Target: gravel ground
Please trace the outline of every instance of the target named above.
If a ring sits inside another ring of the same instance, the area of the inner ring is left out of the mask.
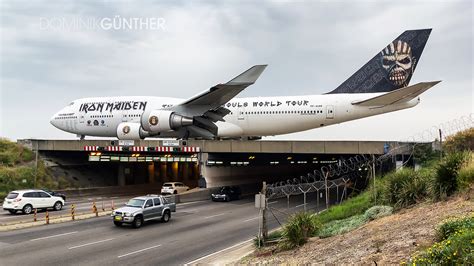
[[[344,234],[323,239],[315,238],[310,239],[306,245],[294,250],[281,252],[268,256],[262,256],[258,257],[253,254],[240,261],[245,264],[324,264],[397,264],[408,259],[415,251],[431,245],[435,240],[435,229],[440,222],[449,217],[466,215],[474,212],[474,200],[460,197],[456,197],[444,202],[418,204],[411,208],[400,211],[390,216],[369,222],[355,230]]]

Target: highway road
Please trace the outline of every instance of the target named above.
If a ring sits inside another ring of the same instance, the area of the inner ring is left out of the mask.
[[[101,217],[78,221],[56,224],[0,233],[0,265],[71,265],[130,265],[134,264],[145,265],[181,265],[218,251],[254,237],[258,230],[258,211],[255,207],[253,197],[248,197],[237,201],[227,202],[217,202],[205,201],[179,204],[169,223],[151,222],[138,229],[127,226],[117,227],[113,225],[111,217]],[[291,197],[290,210],[285,199],[270,201],[271,206],[283,211],[294,212],[303,209],[301,197]],[[276,228],[279,224],[268,214],[269,228]],[[307,208],[315,208],[315,201],[311,201]],[[275,212],[278,217],[283,220],[285,215]]]

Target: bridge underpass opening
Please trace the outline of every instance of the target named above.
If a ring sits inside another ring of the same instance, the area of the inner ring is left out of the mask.
[[[354,156],[353,154],[300,154],[290,153],[286,154],[282,153],[210,153],[208,154],[203,154],[203,167],[202,174],[205,178],[207,183],[207,187],[214,187],[232,185],[246,185],[246,187],[252,187],[256,192],[261,188],[262,182],[272,183],[306,176],[316,170],[320,171],[323,166],[336,163]],[[378,172],[393,168],[393,162],[388,162],[375,170]],[[361,177],[366,176],[368,172],[366,168],[357,169]]]
[[[93,164],[114,164],[118,167],[117,180],[117,185],[121,186],[141,184],[153,184],[160,185],[165,182],[176,181],[182,182],[191,187],[196,187],[200,173],[198,158],[198,154],[166,154],[152,153],[142,154],[138,153],[124,154],[110,154],[99,152],[93,152],[89,154],[88,161]]]

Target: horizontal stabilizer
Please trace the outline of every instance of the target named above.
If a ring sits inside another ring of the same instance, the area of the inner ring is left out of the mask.
[[[431,82],[421,82],[411,86],[409,86],[392,91],[379,96],[374,97],[366,100],[358,101],[351,103],[354,105],[366,106],[381,107],[393,104],[410,101],[416,97],[432,87],[442,81],[433,81]]]

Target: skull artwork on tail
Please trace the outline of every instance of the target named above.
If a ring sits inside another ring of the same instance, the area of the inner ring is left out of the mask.
[[[391,43],[381,52],[382,58],[382,65],[387,73],[386,77],[389,82],[396,86],[401,87],[408,85],[408,82],[412,73],[415,63],[415,59],[412,55],[411,48],[407,42],[396,40]]]

